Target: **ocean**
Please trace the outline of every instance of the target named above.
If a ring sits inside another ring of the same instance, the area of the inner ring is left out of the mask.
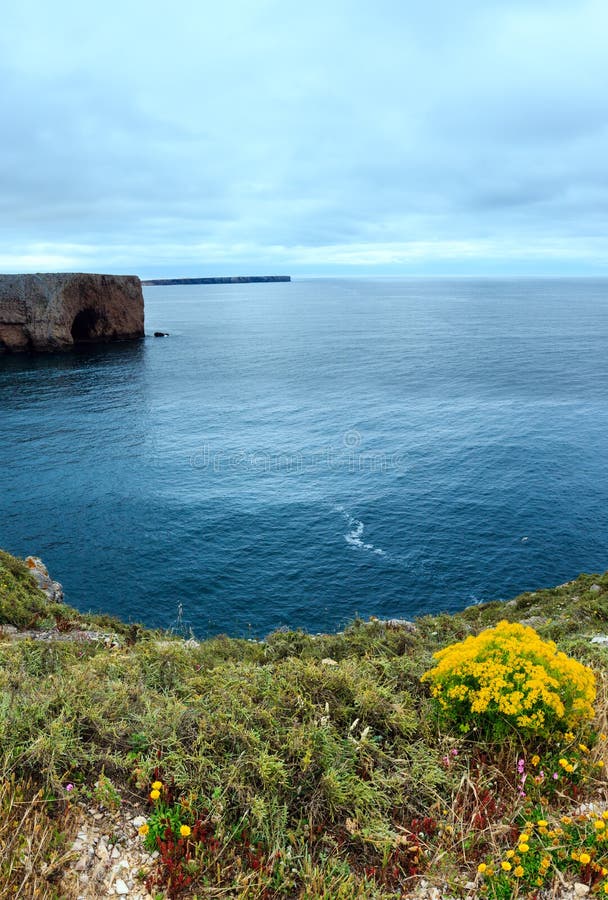
[[[301,627],[313,632],[337,630],[357,616],[408,617],[514,595],[608,568],[608,279],[369,279],[297,279],[291,283],[145,287],[146,331],[168,330],[170,337],[77,350],[61,355],[0,357],[0,546],[19,555],[41,555],[73,606],[202,636],[219,633],[259,637],[278,627]]]

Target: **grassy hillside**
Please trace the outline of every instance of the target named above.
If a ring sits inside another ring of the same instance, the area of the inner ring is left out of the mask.
[[[71,835],[78,826],[79,798],[109,804],[133,803],[149,821],[141,838],[153,848],[159,830],[163,845],[154,872],[142,873],[158,896],[277,898],[393,898],[414,890],[422,875],[458,896],[472,879],[489,897],[534,896],[531,877],[542,871],[545,884],[560,873],[603,890],[603,849],[586,835],[600,834],[590,818],[567,825],[550,823],[575,814],[583,800],[604,804],[607,752],[600,734],[605,730],[608,644],[592,643],[591,637],[608,633],[608,575],[582,576],[567,585],[523,595],[508,603],[488,603],[451,615],[423,616],[411,626],[355,621],[340,635],[311,636],[299,631],[272,633],[264,642],[219,637],[197,643],[48,604],[22,562],[0,552],[0,623],[22,629],[55,629],[55,640],[0,638],[0,896],[67,897],[61,878]],[[441,729],[428,686],[419,679],[433,665],[433,652],[504,620],[529,624],[565,652],[593,668],[598,679],[597,722],[566,739],[563,734],[543,737],[533,746],[515,733],[500,744],[481,743],[472,727],[466,734]],[[542,834],[526,859],[537,853],[534,871],[517,880],[500,866],[518,833],[531,817],[560,827],[555,852],[544,849]],[[545,759],[560,776],[552,784],[534,781]],[[525,798],[521,796],[522,758],[530,775]],[[496,858],[497,877],[477,872]],[[573,771],[569,777],[556,760],[566,754]],[[174,839],[165,841],[166,822],[173,822]],[[150,799],[152,782],[160,782],[159,798]],[[98,632],[99,639],[82,639],[82,631]]]

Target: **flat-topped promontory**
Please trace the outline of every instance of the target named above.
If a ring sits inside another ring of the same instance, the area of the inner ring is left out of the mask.
[[[291,276],[287,275],[271,275],[267,276],[220,276],[177,278],[162,278],[143,280],[142,284],[148,286],[202,285],[227,284],[260,283],[287,282],[291,282]]]
[[[117,341],[144,337],[144,304],[141,280],[136,276],[78,273],[45,273],[38,274],[0,275],[0,352],[57,351],[68,349],[76,344]]]

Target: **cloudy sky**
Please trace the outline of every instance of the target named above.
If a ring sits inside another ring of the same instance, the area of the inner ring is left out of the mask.
[[[105,0],[102,4],[70,0],[4,0],[0,33],[0,268],[1,272],[56,270],[133,272],[144,276],[262,273],[323,274],[608,274],[608,3],[604,0],[354,0]]]

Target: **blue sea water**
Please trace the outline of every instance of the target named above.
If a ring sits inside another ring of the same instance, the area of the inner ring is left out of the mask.
[[[310,280],[282,284],[146,287],[146,331],[168,330],[171,337],[81,350],[62,355],[0,357],[0,545],[20,555],[41,555],[73,605],[159,626],[190,625],[196,634],[262,635],[279,626],[301,626],[313,631],[337,629],[355,616],[408,617],[427,611],[455,610],[473,602],[510,596],[608,567],[608,279],[406,279]]]

